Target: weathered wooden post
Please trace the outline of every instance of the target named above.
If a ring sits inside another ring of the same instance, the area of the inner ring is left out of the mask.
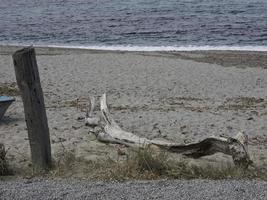
[[[36,60],[35,51],[33,47],[29,47],[16,51],[13,55],[13,59],[15,70],[16,78],[19,89],[20,89],[24,107],[25,118],[28,131],[28,135],[30,144],[32,163],[35,171],[39,172],[48,170],[51,166],[51,151],[49,131],[43,95],[39,75],[38,68]]]

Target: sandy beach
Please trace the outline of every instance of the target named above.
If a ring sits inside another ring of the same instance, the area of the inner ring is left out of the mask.
[[[113,145],[100,144],[90,132],[90,128],[84,125],[84,120],[78,120],[86,115],[77,105],[77,98],[82,105],[90,95],[99,98],[103,93],[107,93],[108,103],[115,120],[126,130],[133,132],[138,135],[150,138],[162,138],[182,144],[194,141],[198,141],[210,135],[220,135],[233,136],[242,129],[249,135],[249,150],[253,161],[260,167],[266,166],[267,158],[267,52],[261,52],[213,51],[179,52],[124,52],[50,48],[37,48],[37,60],[47,111],[53,155],[55,159],[64,149],[74,152],[76,157],[80,157],[90,160],[105,157],[113,157],[117,154]],[[20,97],[16,95],[16,100],[8,110],[0,125],[0,141],[6,145],[10,162],[18,168],[28,165],[30,154],[26,125],[24,120],[23,105]],[[11,85],[16,82],[12,60],[12,53],[19,48],[0,46],[0,85]],[[207,157],[200,160],[212,160]],[[101,114],[96,110],[95,115]],[[229,157],[224,157],[231,161]]]

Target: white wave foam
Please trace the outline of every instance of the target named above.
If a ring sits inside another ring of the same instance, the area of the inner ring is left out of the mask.
[[[133,46],[129,45],[121,46],[123,45],[105,46],[93,46],[87,45],[89,46],[73,45],[63,45],[59,44],[59,45],[34,44],[32,45],[36,47],[42,47],[63,48],[77,49],[98,50],[119,51],[127,51],[148,52],[157,52],[184,51],[255,51],[266,52],[267,50],[267,46],[207,46],[209,45],[203,46],[151,46]],[[14,44],[13,44],[11,45],[18,46],[28,46],[33,44]]]
[[[55,45],[47,45],[48,47],[65,48],[85,49],[92,50],[99,50],[120,51],[143,51],[147,52],[164,51],[202,51],[221,50],[242,51],[263,51],[263,52],[267,51],[267,46],[179,46],[129,46],[75,46]]]

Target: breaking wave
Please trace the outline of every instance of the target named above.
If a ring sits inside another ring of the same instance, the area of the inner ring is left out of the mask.
[[[98,46],[93,46],[87,45],[89,46],[73,45],[50,45],[36,44],[35,47],[45,47],[58,48],[79,49],[96,50],[117,51],[124,51],[145,52],[163,52],[184,51],[249,51],[266,52],[267,50],[267,46],[136,46],[126,45]],[[28,46],[33,44],[14,44],[11,46]]]

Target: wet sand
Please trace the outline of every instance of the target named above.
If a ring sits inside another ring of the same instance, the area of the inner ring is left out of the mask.
[[[54,157],[66,149],[74,152],[77,157],[82,157],[89,160],[104,157],[113,157],[117,154],[113,146],[99,143],[84,124],[84,120],[77,120],[86,114],[76,106],[77,99],[82,99],[80,104],[90,96],[98,98],[106,91],[108,102],[115,120],[125,129],[138,135],[150,138],[163,138],[180,143],[186,143],[199,140],[211,135],[220,135],[233,136],[240,130],[244,130],[249,136],[249,148],[254,162],[260,166],[266,165],[267,161],[267,52],[259,52],[208,51],[185,52],[123,52],[52,48],[37,48],[37,61],[46,105],[50,131],[52,148]],[[13,162],[22,165],[29,163],[29,145],[21,98],[17,96],[15,101],[7,112],[4,118],[0,123],[0,141],[9,148],[8,156]],[[14,69],[11,55],[18,47],[2,47],[0,49],[0,85],[15,83]],[[94,114],[100,114],[97,110]]]

